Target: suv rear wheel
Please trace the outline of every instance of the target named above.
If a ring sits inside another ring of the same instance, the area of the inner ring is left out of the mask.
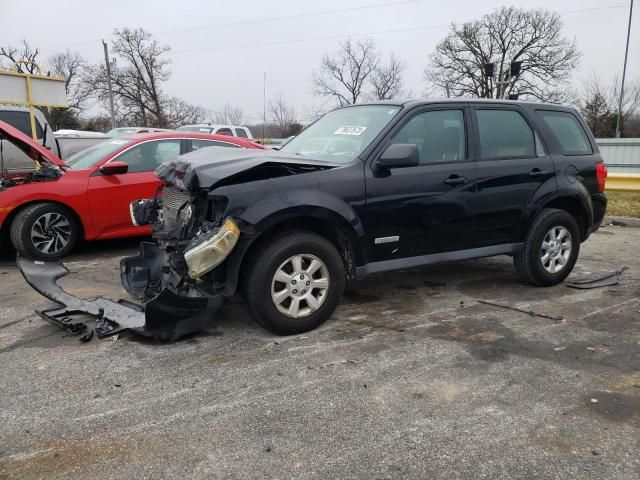
[[[10,234],[11,240],[15,248],[21,255],[31,258],[45,260],[55,259],[66,256],[73,250],[79,235],[79,227],[75,216],[66,208],[60,205],[48,202],[30,205],[18,213],[11,225]]]
[[[529,231],[522,251],[514,256],[514,264],[517,271],[523,280],[538,286],[551,286],[562,282],[571,272],[577,260],[580,247],[580,235],[578,225],[575,219],[567,211],[556,209],[543,209],[533,223]]]
[[[257,323],[276,334],[289,335],[312,330],[326,321],[335,310],[342,296],[345,280],[344,266],[340,255],[334,246],[325,238],[310,232],[293,232],[273,238],[252,257],[248,267],[246,280],[243,286],[243,295],[250,314]]]

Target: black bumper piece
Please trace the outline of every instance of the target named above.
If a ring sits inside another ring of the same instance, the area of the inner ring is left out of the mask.
[[[58,280],[68,274],[69,270],[60,261],[39,261],[18,257],[17,264],[27,283],[42,295],[60,305],[60,307],[35,311],[42,319],[72,334],[80,334],[86,330],[84,324],[74,322],[77,315],[90,315],[98,321],[95,331],[98,338],[103,338],[125,330],[131,330],[142,335],[172,341],[188,334],[202,330],[210,324],[216,311],[223,305],[224,299],[220,296],[184,297],[165,289],[145,304],[141,305],[125,300],[115,301],[101,297],[90,300],[80,299],[64,291],[58,284]]]

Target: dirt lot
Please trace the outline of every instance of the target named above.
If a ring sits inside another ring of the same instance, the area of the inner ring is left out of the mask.
[[[49,304],[25,284],[9,257],[4,257],[0,273],[0,478],[82,479],[87,478],[147,478],[438,479],[521,478],[640,479],[640,229],[610,227],[602,229],[584,245],[573,278],[610,271],[624,264],[630,267],[619,286],[580,291],[562,285],[546,290],[519,283],[508,258],[497,258],[377,276],[351,286],[334,318],[317,331],[294,337],[274,337],[253,324],[240,304],[229,304],[219,315],[217,327],[174,344],[161,344],[131,336],[84,344],[38,319],[32,310]],[[67,263],[74,273],[63,282],[67,289],[81,296],[123,297],[117,270],[119,257],[135,252],[135,241],[88,244]],[[556,321],[477,302],[486,300],[564,319]]]

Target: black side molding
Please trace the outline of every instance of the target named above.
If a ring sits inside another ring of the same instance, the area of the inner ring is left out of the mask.
[[[388,271],[405,269],[429,265],[487,257],[499,255],[512,255],[520,251],[523,247],[523,243],[511,243],[492,246],[426,255],[374,262],[361,267],[356,267],[356,278],[360,279],[369,274]]]

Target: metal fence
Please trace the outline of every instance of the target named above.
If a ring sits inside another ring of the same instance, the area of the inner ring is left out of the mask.
[[[633,173],[640,174],[640,138],[622,138],[620,139],[610,138],[598,139],[596,141],[610,173]]]
[[[617,191],[640,192],[640,138],[606,138],[604,139],[596,139],[597,144],[604,159],[609,173],[606,184],[607,191]]]

